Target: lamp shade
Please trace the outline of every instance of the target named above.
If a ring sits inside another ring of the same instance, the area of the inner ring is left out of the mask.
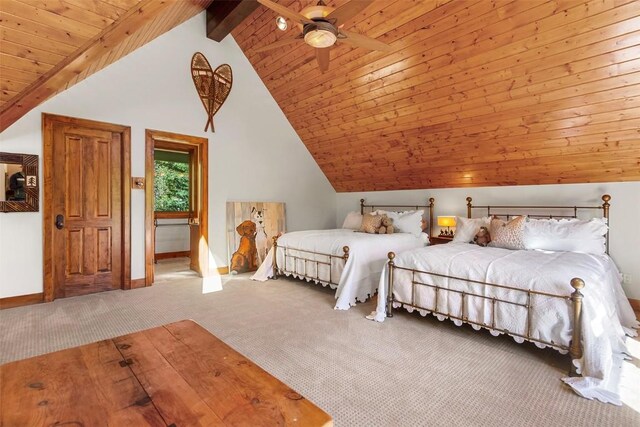
[[[438,216],[437,219],[438,226],[443,227],[455,227],[456,225],[456,218],[453,216]]]

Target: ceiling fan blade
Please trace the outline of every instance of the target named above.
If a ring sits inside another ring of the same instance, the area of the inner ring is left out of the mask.
[[[309,23],[313,23],[313,21],[308,19],[302,15],[276,3],[270,0],[257,0],[259,3],[283,16],[292,20],[297,23],[305,24]]]
[[[338,41],[340,41],[351,44],[358,47],[362,47],[367,49],[380,51],[389,52],[393,51],[393,47],[387,44],[366,36],[360,34],[347,31],[340,29],[340,33],[347,37],[345,38],[338,38]]]
[[[302,37],[295,37],[297,38],[289,39],[290,38],[279,40],[271,44],[255,49],[255,52],[262,52],[285,46],[298,41],[303,41]]]
[[[355,16],[371,4],[373,0],[351,0],[341,6],[337,8],[328,15],[326,19],[336,19],[338,23],[342,23],[346,21]]]
[[[323,72],[327,71],[329,67],[330,57],[330,48],[316,48],[316,58],[321,72]]]

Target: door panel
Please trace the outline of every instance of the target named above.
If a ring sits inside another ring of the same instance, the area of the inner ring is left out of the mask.
[[[97,260],[97,271],[104,272],[111,271],[112,253],[111,233],[111,229],[107,228],[102,228],[97,230],[98,235],[97,242],[98,253]]]
[[[64,191],[65,200],[66,219],[75,219],[84,217],[83,206],[83,182],[82,178],[83,172],[83,164],[82,160],[84,151],[83,148],[83,141],[81,137],[69,135],[65,135],[65,152],[61,153],[64,157],[66,182],[64,184],[64,190],[74,188],[74,191]]]
[[[56,297],[64,297],[122,288],[122,258],[121,254],[122,230],[122,182],[121,141],[120,134],[102,130],[56,123],[53,132],[54,143],[53,152],[53,216],[64,214],[64,225],[62,229],[53,228],[54,264],[54,286]]]
[[[71,275],[83,274],[83,263],[84,229],[67,229],[67,237],[66,276],[73,276]]]

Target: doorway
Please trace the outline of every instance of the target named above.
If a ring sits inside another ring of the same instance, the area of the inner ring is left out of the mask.
[[[43,207],[44,282],[43,291],[45,301],[115,289],[130,289],[130,127],[43,113],[43,172],[44,176]]]
[[[208,139],[154,130],[146,130],[146,155],[145,250],[145,285],[149,286],[158,281],[172,280],[197,275],[204,277],[209,275],[208,256]]]

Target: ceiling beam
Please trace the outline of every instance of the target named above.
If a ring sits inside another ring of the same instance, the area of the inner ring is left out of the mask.
[[[207,37],[218,42],[220,42],[238,25],[246,18],[257,9],[260,4],[255,0],[214,0],[207,9]]]
[[[54,94],[65,89],[66,85],[98,60],[111,52],[114,47],[135,36],[144,29],[145,25],[171,11],[177,3],[171,0],[142,0],[101,32],[36,80],[22,91],[5,103],[0,111],[0,133],[6,129],[34,108]],[[208,6],[210,2],[199,0],[191,0],[194,4],[194,14],[198,10],[197,6],[201,5],[200,11]]]

